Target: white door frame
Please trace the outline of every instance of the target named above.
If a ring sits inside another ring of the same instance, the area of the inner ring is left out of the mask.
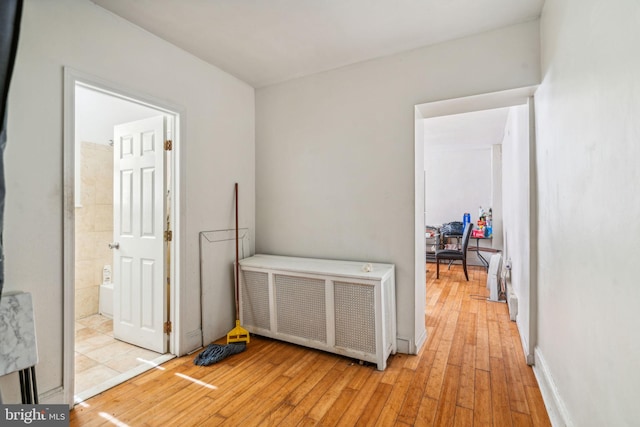
[[[184,263],[185,249],[181,238],[184,234],[184,225],[180,217],[184,204],[184,181],[181,177],[183,168],[183,157],[180,149],[184,140],[184,109],[161,100],[135,91],[118,84],[104,80],[98,77],[65,67],[64,72],[64,137],[64,157],[63,161],[64,185],[64,258],[63,273],[64,280],[63,317],[64,338],[63,347],[63,390],[64,402],[73,407],[74,396],[75,364],[74,360],[75,348],[75,161],[75,84],[86,86],[103,93],[155,109],[162,113],[173,116],[174,120],[172,153],[169,165],[170,169],[171,207],[171,223],[173,238],[170,244],[170,292],[167,298],[171,301],[169,319],[172,323],[172,332],[169,337],[169,353],[180,355],[181,341],[181,304],[184,300],[183,275],[181,267]]]
[[[424,166],[424,150],[423,119],[519,105],[529,105],[530,120],[533,120],[533,97],[538,85],[466,97],[425,103],[415,106],[416,127],[415,136],[415,173],[416,179],[414,184],[415,222],[415,240],[416,254],[415,258],[416,296],[424,295],[425,277],[424,255],[426,250],[424,205],[425,197]],[[529,156],[530,173],[529,177],[530,191],[530,243],[529,326],[527,333],[529,337],[528,343],[522,342],[526,360],[528,364],[534,364],[535,347],[537,343],[537,320],[538,316],[537,303],[537,199],[535,159],[535,129],[530,129]],[[420,317],[423,322],[426,305],[424,298],[416,298],[416,325]]]

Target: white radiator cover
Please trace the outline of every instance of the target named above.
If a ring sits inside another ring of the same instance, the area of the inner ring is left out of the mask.
[[[490,293],[488,300],[498,302],[500,295],[500,282],[502,271],[502,267],[501,254],[498,253],[491,256],[487,274],[487,282],[486,286]]]
[[[365,271],[365,263],[357,262],[288,257],[269,255],[257,255],[240,261],[240,318],[242,326],[252,333],[375,363],[380,371],[385,369],[388,356],[396,353],[395,268],[393,264],[370,264],[372,271]]]

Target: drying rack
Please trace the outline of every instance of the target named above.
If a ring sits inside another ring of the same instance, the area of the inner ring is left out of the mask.
[[[199,287],[201,338],[203,347],[205,344],[204,301],[204,266],[206,262],[204,255],[204,250],[208,244],[220,244],[226,242],[234,242],[236,229],[225,229],[202,231],[199,232]],[[239,250],[239,258],[242,259],[250,255],[249,234],[249,228],[238,228]],[[233,265],[234,254],[229,252],[230,266]],[[233,288],[233,283],[229,283],[230,290]]]

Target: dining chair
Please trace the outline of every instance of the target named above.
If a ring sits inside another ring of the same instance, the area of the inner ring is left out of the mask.
[[[439,266],[440,260],[456,261],[458,260],[462,261],[463,268],[466,279],[468,282],[467,261],[466,263],[467,254],[467,250],[473,224],[468,223],[463,232],[461,249],[445,249],[437,250],[435,254],[437,269],[437,274],[436,278],[439,279]]]

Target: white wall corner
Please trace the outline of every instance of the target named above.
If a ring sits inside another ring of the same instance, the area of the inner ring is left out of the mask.
[[[535,353],[535,363],[532,367],[539,386],[551,423],[553,427],[573,427],[574,423],[572,422],[565,404],[560,395],[544,357],[540,348],[536,346]]]

